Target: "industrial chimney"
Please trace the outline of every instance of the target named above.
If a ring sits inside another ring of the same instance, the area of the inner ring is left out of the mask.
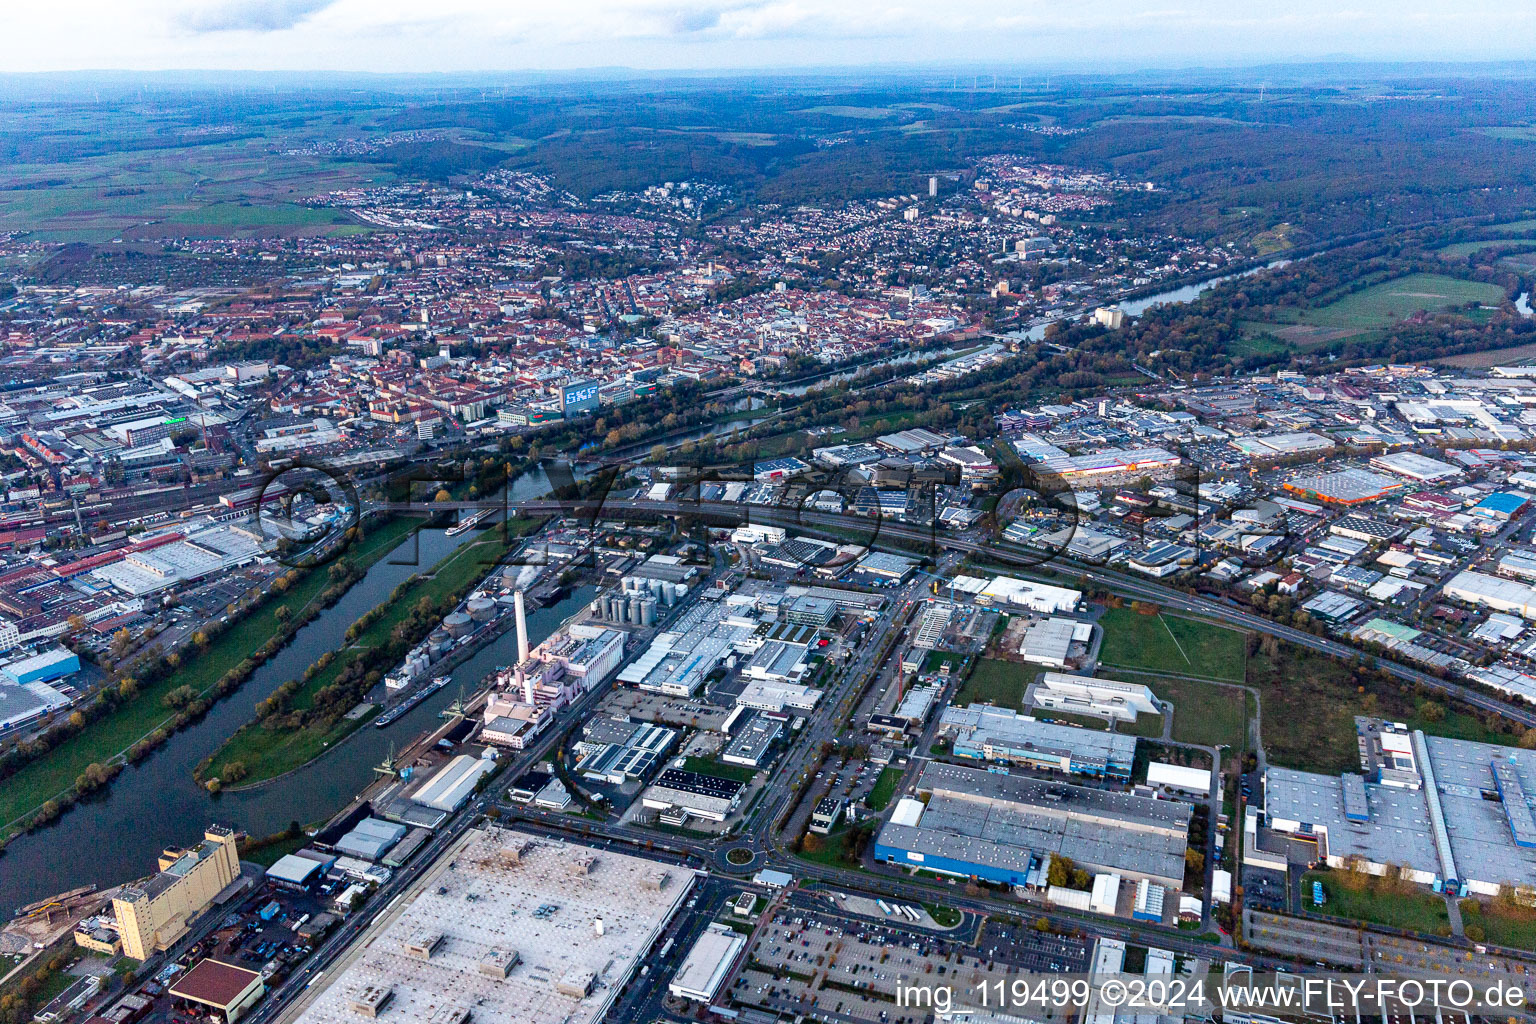
[[[529,646],[527,632],[524,597],[523,591],[519,590],[514,595],[515,616],[518,650],[518,664],[521,665],[529,659]]]

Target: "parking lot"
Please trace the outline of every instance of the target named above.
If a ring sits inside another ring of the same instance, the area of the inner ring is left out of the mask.
[[[1087,973],[1091,962],[1091,945],[1084,940],[1038,931],[1028,924],[1010,924],[988,919],[978,939],[977,952],[991,960],[1015,966],[1027,972],[1072,973]]]
[[[897,1006],[898,986],[948,986],[958,1003],[976,993],[983,984],[1035,970],[1054,971],[1083,970],[1087,963],[1086,949],[1074,940],[1042,935],[1037,944],[1021,940],[1006,959],[992,955],[1014,938],[1025,939],[1023,931],[996,930],[980,949],[928,933],[877,922],[788,908],[780,910],[760,931],[731,992],[736,1002],[776,1013],[804,1014],[826,1020],[887,1024],[913,1024],[926,1018],[927,1010]]]

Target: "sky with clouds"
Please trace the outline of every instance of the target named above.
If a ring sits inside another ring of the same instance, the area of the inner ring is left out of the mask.
[[[53,0],[43,3],[14,0],[5,9],[0,71],[123,70],[313,70],[407,72],[502,71],[626,67],[641,69],[727,69],[916,64],[1006,64],[1051,66],[1217,64],[1345,58],[1435,60],[1528,59],[1536,32],[1536,5],[1527,0],[913,0]]]

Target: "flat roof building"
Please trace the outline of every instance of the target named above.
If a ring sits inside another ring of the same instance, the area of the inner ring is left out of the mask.
[[[931,762],[918,779],[917,791],[930,794],[925,808],[920,801],[904,800],[876,838],[874,858],[883,862],[1013,885],[1025,885],[1032,872],[1058,854],[1087,869],[1179,888],[1183,881],[1191,808],[1188,804]]]
[[[1291,839],[1317,843],[1317,859],[1338,868],[1354,864],[1375,875],[1398,867],[1411,881],[1485,895],[1496,895],[1503,886],[1536,886],[1536,825],[1532,819],[1529,794],[1536,793],[1536,751],[1432,736],[1390,725],[1379,727],[1387,758],[1376,758],[1371,775],[1328,775],[1271,767],[1266,774],[1264,815],[1269,828]],[[1393,745],[1407,748],[1393,753]]]
[[[1401,480],[1360,469],[1344,469],[1330,472],[1304,474],[1294,477],[1283,484],[1285,489],[1306,499],[1341,505],[1353,505],[1378,500],[1406,487]]]
[[[1092,623],[1052,616],[1033,622],[1026,627],[1019,652],[1025,661],[1057,668],[1065,667],[1071,655],[1073,642],[1089,643],[1093,628]]]
[[[1447,481],[1461,477],[1463,472],[1456,466],[1412,452],[1394,452],[1374,457],[1370,462],[1373,467],[1421,482],[1432,483]]]
[[[813,710],[823,694],[822,690],[793,683],[751,679],[736,698],[737,705],[762,711],[781,713],[788,709],[807,712]]]
[[[355,1024],[360,1016],[426,1022],[471,1018],[477,1024],[525,1024],[529,1021],[563,1021],[569,1024],[592,1024],[602,1018],[688,893],[693,872],[638,857],[561,842],[513,829],[470,829],[402,899],[398,911],[384,915],[332,972],[316,983],[325,985],[296,1019],[303,1024]],[[427,959],[409,953],[425,936],[436,936]]]
[[[0,680],[18,686],[25,686],[36,683],[51,683],[78,673],[81,667],[79,657],[72,651],[59,647],[30,657],[13,661],[0,668]]]
[[[748,938],[726,925],[715,922],[710,924],[698,938],[669,983],[669,991],[675,998],[688,999],[707,1004],[713,1001],[746,945]]]
[[[1082,597],[1082,592],[1074,589],[1053,586],[1008,576],[995,576],[976,596],[977,602],[1024,607],[1037,613],[1045,614],[1069,612],[1075,609]]]
[[[145,880],[123,887],[113,901],[113,909],[126,956],[143,961],[154,953],[167,949],[187,933],[189,923],[213,903],[216,897],[240,876],[240,871],[235,832],[223,826],[210,825],[205,832],[203,841],[192,850],[178,853],[159,873]]]
[[[1536,619],[1536,589],[1524,583],[1468,570],[1460,572],[1444,584],[1443,593],[1446,597],[1518,615],[1526,619]]]
[[[668,767],[642,795],[642,806],[668,814],[680,811],[712,821],[724,821],[738,804],[744,785],[739,781]]]
[[[1093,716],[1110,721],[1134,722],[1139,714],[1160,714],[1160,708],[1156,698],[1146,685],[1056,672],[1045,672],[1039,682],[1029,688],[1026,700],[1041,709]]]
[[[724,748],[721,757],[721,761],[755,768],[761,766],[783,731],[783,723],[765,714],[750,713]]]
[[[948,707],[940,717],[939,735],[951,737],[956,756],[1083,775],[1128,779],[1134,762],[1136,736],[1041,721],[1010,709],[974,704],[965,708]]]

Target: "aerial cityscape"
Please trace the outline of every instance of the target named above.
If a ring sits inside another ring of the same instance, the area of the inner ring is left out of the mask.
[[[772,1024],[1255,1024],[1527,1018],[1536,954],[1536,68],[1504,39],[1480,55],[1440,13],[1408,0],[1405,34],[1362,32],[1343,57],[1336,14],[1314,6],[1235,27],[1224,55],[1216,9],[1117,12],[1170,20],[1136,41],[1094,4],[1023,27],[965,2],[865,31],[830,6],[575,4],[569,33],[554,18],[466,2],[429,15],[322,0],[143,3],[137,15],[66,0],[85,27],[71,56],[47,11],[21,15],[0,70],[0,1024]],[[1531,13],[1478,4],[1468,23],[1508,14],[1511,38],[1531,29]],[[1102,55],[1042,56],[1041,32]],[[941,48],[972,39],[972,63]]]

